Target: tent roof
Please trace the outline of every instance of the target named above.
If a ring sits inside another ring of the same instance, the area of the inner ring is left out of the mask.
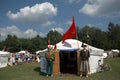
[[[57,44],[57,49],[60,50],[69,50],[74,49],[72,50],[80,49],[81,51],[82,47],[81,47],[83,42],[80,41],[75,39],[68,39],[64,41],[66,42],[62,43],[62,41],[58,43]],[[96,48],[92,46],[88,45],[89,48],[100,50],[101,50],[103,49]],[[87,45],[88,44],[84,43],[85,44]]]
[[[1,51],[0,50],[0,54],[9,54],[9,52]]]
[[[58,43],[57,44],[57,49],[61,51],[72,51],[80,49],[81,51],[82,47],[81,47],[83,42],[79,41],[75,39],[68,39],[64,41],[66,42],[62,43],[62,41]],[[101,54],[105,51],[102,49],[101,49],[88,45],[87,48],[89,49],[90,53],[90,54],[94,54],[99,55],[97,54],[101,55],[103,55]],[[85,42],[84,44],[86,44]]]
[[[20,50],[22,51],[17,52],[21,54],[22,53],[26,54],[25,53],[27,52],[24,50]]]
[[[60,50],[74,50],[81,49],[82,42],[79,41],[74,39],[68,39],[64,41],[66,42],[62,43],[62,41],[58,43],[57,44],[57,49]]]
[[[82,47],[81,46],[83,42],[73,39],[68,39],[64,41],[66,42],[62,43],[62,41],[56,44],[58,50],[61,51],[74,51],[80,49],[81,51]],[[96,48],[89,45],[88,45],[87,49],[88,48],[90,52],[90,54],[92,54],[96,55],[94,54],[99,55],[97,54],[101,55],[103,55],[101,54],[105,51],[102,49]],[[35,53],[44,53],[48,50],[46,49],[38,51]],[[54,46],[52,45],[50,46],[54,48]]]

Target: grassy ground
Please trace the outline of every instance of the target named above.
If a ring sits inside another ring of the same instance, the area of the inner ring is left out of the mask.
[[[84,77],[80,78],[78,75],[62,74],[58,76],[55,76],[51,78],[52,77],[46,77],[44,74],[40,73],[39,63],[31,63],[19,65],[14,65],[16,66],[10,67],[0,68],[0,80],[120,80],[120,58],[109,58],[111,59],[106,59],[105,62],[107,62],[111,65],[112,69],[111,71],[107,71],[99,73],[97,73],[89,75],[89,77],[88,78]]]

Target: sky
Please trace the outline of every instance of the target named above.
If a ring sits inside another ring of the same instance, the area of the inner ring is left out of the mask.
[[[78,27],[82,28],[86,25],[88,25],[91,27],[96,27],[104,31],[107,31],[108,26],[109,22],[113,22],[115,24],[120,24],[120,0],[0,0],[0,37],[1,39],[5,39],[9,33],[11,35],[15,35],[19,38],[32,38],[37,36],[35,35],[40,35],[41,37],[45,37],[49,31],[54,29],[60,33],[62,34],[66,32],[70,26],[72,22],[72,17],[74,16],[75,23]]]

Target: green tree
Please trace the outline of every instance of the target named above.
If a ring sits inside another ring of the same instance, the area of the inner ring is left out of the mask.
[[[55,30],[56,31],[50,30],[52,31],[49,31],[47,35],[47,39],[49,39],[51,44],[53,45],[57,43],[62,40],[62,35],[58,32]]]
[[[18,50],[19,42],[18,38],[14,35],[12,36],[10,35],[9,34],[4,42],[4,45],[7,50],[11,52],[17,51]]]
[[[111,47],[111,49],[118,48],[116,49],[120,49],[119,47],[120,45],[120,25],[116,24],[115,26],[114,24],[110,22],[108,26],[107,36],[109,40],[109,43]]]
[[[88,43],[87,40],[88,42],[87,37],[87,33],[90,37],[91,35],[90,31],[91,33],[90,28],[90,27],[86,25],[86,26],[80,29],[81,28],[77,28],[78,34],[78,39],[84,43]],[[91,44],[91,39],[89,39],[89,44]]]
[[[102,31],[98,28],[93,26],[94,27],[91,27],[87,25],[86,26],[78,30],[78,39],[83,42],[86,43],[90,44],[91,45],[99,48],[103,48],[103,49],[108,47],[104,44],[108,41],[107,40],[106,33]]]
[[[36,38],[31,39],[32,47],[31,49],[33,49],[30,51],[35,52],[39,50],[44,49],[47,47],[47,43],[45,39],[46,38],[42,38],[39,36],[34,37]]]

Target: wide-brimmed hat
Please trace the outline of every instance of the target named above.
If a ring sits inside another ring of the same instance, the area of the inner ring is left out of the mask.
[[[87,45],[83,43],[82,43],[81,47],[87,47]]]

